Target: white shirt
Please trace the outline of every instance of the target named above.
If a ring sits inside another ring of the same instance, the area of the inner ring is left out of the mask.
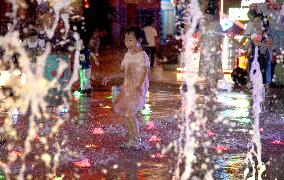
[[[148,26],[147,25],[144,29],[145,34],[148,45],[146,46],[151,47],[155,47],[155,37],[159,36],[158,35],[157,31],[154,27]]]

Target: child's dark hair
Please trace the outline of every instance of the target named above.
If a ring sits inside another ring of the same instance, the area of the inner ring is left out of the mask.
[[[89,38],[85,37],[87,36],[82,36],[84,37],[81,37],[82,42],[83,40],[83,45],[86,47],[90,46],[89,45]]]
[[[140,27],[136,26],[132,27],[131,27],[126,30],[125,34],[129,34],[132,33],[136,36],[134,37],[141,43],[142,47],[143,45],[146,41],[145,33],[144,32]]]

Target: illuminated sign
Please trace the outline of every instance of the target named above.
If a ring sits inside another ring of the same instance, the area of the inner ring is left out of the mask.
[[[241,6],[248,6],[254,3],[263,3],[266,1],[264,0],[242,0],[241,2]]]
[[[225,31],[232,27],[233,26],[233,22],[226,18],[223,18],[220,23],[222,27],[223,31]]]
[[[249,8],[229,8],[229,20],[233,21],[238,20],[248,20],[247,13],[249,10]]]

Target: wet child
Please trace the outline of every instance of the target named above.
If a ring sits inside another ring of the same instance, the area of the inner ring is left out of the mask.
[[[115,100],[113,104],[113,108],[116,113],[124,117],[126,121],[129,137],[128,142],[123,144],[123,147],[132,147],[136,148],[139,144],[139,131],[138,122],[136,117],[138,110],[142,109],[146,101],[146,96],[148,89],[149,84],[148,75],[148,69],[150,65],[149,59],[145,51],[142,51],[141,44],[143,36],[143,31],[138,28],[131,28],[126,31],[125,38],[125,45],[128,50],[121,64],[121,73],[110,76],[103,79],[103,83],[105,86],[107,82],[115,78],[120,77],[125,77],[121,89],[121,91]]]
[[[91,63],[90,59],[91,57],[95,60],[95,64],[98,65],[99,65],[99,63],[96,56],[92,53],[88,47],[88,45],[87,40],[83,39],[85,40],[81,40],[81,47],[79,61],[80,59],[80,89],[82,94],[90,94],[92,89],[90,80],[91,78]]]

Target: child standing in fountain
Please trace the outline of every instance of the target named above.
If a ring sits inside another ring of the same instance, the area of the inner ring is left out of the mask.
[[[92,57],[95,61],[95,63],[98,67],[99,63],[96,56],[92,53],[88,47],[88,44],[86,39],[82,39],[84,40],[81,40],[81,47],[79,61],[80,59],[80,89],[82,94],[90,95],[91,93],[92,88],[91,83],[91,63],[90,58]]]
[[[135,27],[127,30],[125,36],[125,45],[128,50],[121,64],[121,73],[104,78],[103,82],[104,86],[105,84],[112,79],[119,77],[124,77],[124,79],[120,93],[115,100],[113,104],[113,108],[116,113],[124,117],[126,121],[129,137],[129,141],[123,144],[124,147],[137,147],[139,140],[139,131],[138,122],[136,116],[137,112],[144,107],[146,100],[146,95],[148,91],[149,82],[148,77],[148,69],[150,65],[149,59],[146,52],[142,51],[141,44],[143,37],[143,31]]]

